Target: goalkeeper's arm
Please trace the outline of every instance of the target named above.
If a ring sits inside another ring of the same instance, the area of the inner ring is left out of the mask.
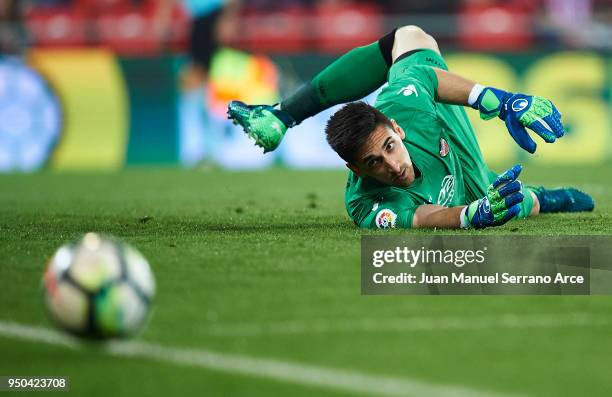
[[[427,204],[417,207],[412,220],[412,228],[436,228],[447,229],[460,228],[461,224],[461,215],[465,206],[451,207],[450,208],[437,205],[431,205]]]
[[[564,128],[561,122],[561,114],[550,100],[541,97],[508,92],[492,87],[484,87],[460,76],[437,68],[433,68],[438,80],[438,87],[436,98],[439,102],[469,106],[480,111],[481,118],[487,120],[497,116],[504,121],[510,134],[517,144],[530,153],[534,153],[537,145],[531,138],[524,127],[534,130],[546,143],[551,143],[564,135]]]
[[[413,228],[471,228],[482,228],[502,225],[518,215],[520,211],[520,204],[524,199],[521,189],[521,183],[517,179],[522,169],[521,165],[516,165],[497,177],[495,181],[490,185],[484,197],[471,203],[467,206],[460,206],[448,208],[436,205],[422,205],[417,208],[413,216],[412,223]]]

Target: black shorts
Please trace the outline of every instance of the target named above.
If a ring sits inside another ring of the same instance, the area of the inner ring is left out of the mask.
[[[218,48],[216,33],[216,26],[219,18],[222,13],[222,7],[212,12],[198,17],[192,20],[189,47],[189,54],[193,62],[208,70],[210,66],[211,59],[214,53]]]

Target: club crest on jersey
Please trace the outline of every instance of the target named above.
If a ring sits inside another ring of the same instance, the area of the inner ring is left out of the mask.
[[[450,150],[448,145],[445,139],[441,137],[440,142],[440,146],[439,153],[441,157],[443,157],[447,156]]]
[[[437,202],[438,205],[447,206],[451,203],[454,196],[455,184],[455,179],[454,175],[448,175],[444,177],[440,187],[440,190]]]
[[[383,209],[376,214],[376,226],[381,229],[395,228],[395,225],[397,216],[392,210],[388,209]]]

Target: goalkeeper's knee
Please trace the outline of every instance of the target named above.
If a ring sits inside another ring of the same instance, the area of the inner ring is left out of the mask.
[[[393,48],[393,58],[394,60],[403,54],[418,49],[430,49],[440,53],[436,40],[419,27],[414,25],[408,25],[397,29],[395,33],[395,42]]]

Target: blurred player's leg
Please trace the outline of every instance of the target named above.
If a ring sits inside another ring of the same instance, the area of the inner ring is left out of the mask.
[[[218,9],[209,13],[194,18],[191,27],[189,50],[190,62],[183,67],[180,77],[181,88],[180,109],[179,113],[181,128],[181,145],[179,149],[181,161],[186,164],[192,165],[198,162],[211,160],[214,153],[217,139],[216,135],[211,129],[208,115],[207,90],[208,71],[212,57],[218,46],[215,33],[218,20],[222,13],[222,9]]]
[[[206,72],[201,67],[191,64],[185,66],[181,72],[181,91],[179,99],[179,105],[180,143],[179,152],[181,163],[188,165],[194,165],[211,153],[207,140],[206,132],[208,128],[207,105],[207,98],[205,87]]]

